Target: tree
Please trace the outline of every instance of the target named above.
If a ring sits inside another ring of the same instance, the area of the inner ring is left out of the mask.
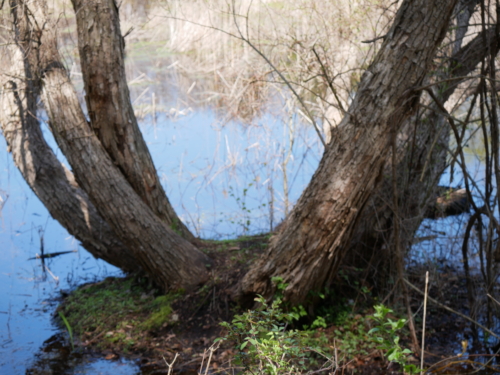
[[[181,234],[185,238],[193,242],[194,236],[176,215],[164,191],[145,142],[140,131],[134,114],[126,81],[123,58],[124,54],[124,39],[121,34],[119,20],[118,9],[114,1],[92,1],[72,0],[77,18],[78,44],[86,95],[86,101],[89,114],[91,127],[112,160],[119,168],[135,191],[158,217]]]
[[[193,287],[207,280],[208,274],[206,267],[210,262],[208,257],[179,235],[163,220],[156,215],[116,165],[92,130],[80,106],[75,92],[60,58],[57,48],[53,21],[46,16],[46,8],[42,2],[27,3],[20,1],[12,4],[15,26],[20,30],[22,21],[31,27],[29,39],[19,40],[23,47],[26,56],[23,62],[33,76],[41,80],[41,94],[55,138],[73,168],[79,185],[88,193],[91,201],[141,267],[146,272],[165,290],[182,287]],[[89,22],[94,23],[99,21],[96,11],[109,13],[115,5],[111,0],[99,4],[102,8],[91,8],[94,12],[92,18],[87,15]],[[128,160],[133,161],[146,159],[139,148]],[[153,177],[149,176],[145,186],[151,191],[155,189]],[[114,103],[118,111],[122,103]],[[119,29],[110,29],[110,32],[119,33]],[[19,11],[24,18],[17,17]],[[151,173],[151,169],[145,172]]]
[[[285,297],[293,304],[304,302],[310,290],[319,290],[332,278],[339,266],[361,212],[382,176],[382,172],[391,146],[405,120],[416,111],[421,92],[421,87],[434,57],[436,50],[446,33],[456,1],[417,1],[403,2],[378,54],[362,77],[356,96],[346,115],[334,133],[314,176],[276,237],[272,239],[268,252],[252,268],[242,281],[240,293],[249,296],[260,294],[267,297],[274,294],[274,286],[270,281],[273,276],[280,276],[288,286],[284,292]]]
[[[9,52],[12,64],[1,84],[3,91],[1,98],[0,123],[5,138],[16,165],[27,182],[55,219],[80,241],[85,248],[95,256],[127,271],[138,271],[140,267],[135,259],[114,233],[107,223],[99,214],[87,195],[77,184],[73,174],[60,162],[46,142],[41,132],[39,120],[36,114],[36,103],[41,83],[29,68],[29,54],[33,58],[37,53],[27,53],[36,47],[36,34],[28,25],[28,8],[14,6],[12,10],[17,37]]]
[[[34,98],[29,83],[34,84],[33,80],[26,79],[23,51],[17,46],[11,49],[12,68],[6,73],[12,78],[2,83],[3,89],[0,106],[0,122],[4,136],[15,163],[26,181],[47,208],[54,219],[58,220],[62,225],[80,241],[85,248],[95,256],[127,271],[136,271],[140,269],[139,265],[123,244],[116,236],[104,219],[99,215],[94,205],[90,202],[87,194],[78,186],[73,175],[66,167],[62,165],[46,142],[42,134],[38,118],[32,114],[36,113]]]
[[[397,238],[401,251],[408,249],[428,209],[434,205],[438,182],[447,164],[446,160],[449,150],[448,146],[450,131],[447,118],[432,98],[426,97],[425,106],[415,115],[407,119],[400,132],[396,154],[401,156],[397,159],[396,172],[396,181],[393,181],[391,161],[385,168],[383,181],[368,202],[357,224],[354,235],[348,247],[345,261],[358,267],[369,268],[368,274],[380,281],[396,273],[394,260],[401,256],[394,253],[394,242]],[[441,103],[446,103],[456,90],[476,68],[479,63],[483,61],[491,54],[498,55],[498,38],[494,26],[479,33],[463,47],[460,34],[457,35],[453,47],[452,55],[441,57],[442,64],[432,79],[438,83],[429,86]],[[469,10],[467,19],[461,18],[462,24],[458,24],[457,30],[466,32],[472,11]],[[397,213],[394,206],[393,182],[396,186]],[[469,1],[466,6],[474,8],[478,1]],[[459,3],[455,13],[460,15],[463,4]],[[395,233],[395,220],[399,222],[399,234]]]
[[[119,264],[120,249],[126,248],[127,265],[138,264],[164,289],[195,286],[207,280],[206,264],[211,261],[191,243],[192,236],[175,215],[162,188],[132,111],[123,65],[123,39],[121,35],[116,4],[113,0],[73,1],[77,17],[79,47],[90,122],[86,119],[57,51],[54,21],[47,17],[43,2],[27,3],[20,0],[11,2],[18,49],[13,56],[15,72],[20,72],[20,81],[9,80],[2,100],[5,105],[4,133],[27,180],[44,202],[63,221],[75,221],[66,225],[94,254]],[[333,129],[333,140],[327,147],[317,172],[265,256],[254,266],[241,283],[239,293],[249,296],[259,293],[269,297],[274,293],[271,277],[280,275],[288,285],[284,296],[292,303],[302,303],[310,290],[318,290],[331,280],[349,248],[364,241],[364,236],[353,242],[351,237],[355,231],[370,234],[378,229],[372,215],[362,212],[370,199],[377,212],[381,207],[387,211],[382,224],[401,247],[411,236],[399,236],[396,224],[402,217],[397,209],[398,201],[411,195],[420,175],[425,172],[431,175],[431,188],[443,167],[437,162],[426,168],[426,155],[437,150],[436,160],[443,161],[443,149],[433,150],[429,138],[446,144],[447,134],[437,127],[437,134],[413,125],[422,92],[429,83],[426,79],[439,45],[447,31],[456,1],[405,0],[402,5],[380,51],[362,78],[356,97],[339,127]],[[36,111],[34,104],[39,88],[30,88],[30,82],[41,83],[41,96],[57,141],[72,167],[77,180],[54,159],[46,168],[62,182],[67,195],[79,196],[68,217],[68,208],[58,208],[59,202],[69,200],[55,195],[46,184],[39,188],[38,176],[32,177],[42,164],[43,156],[33,156],[27,168],[22,155],[37,155],[38,148],[48,155],[48,147],[30,140],[39,132],[38,122],[25,115]],[[372,198],[384,176],[392,150],[393,169],[399,160],[399,147],[407,147],[400,134],[417,139],[418,153],[401,152],[415,158],[417,166],[411,170],[411,180],[407,175],[385,180],[393,206],[386,206],[387,197]],[[118,248],[109,250],[107,243],[98,244],[110,254],[99,254],[92,246],[98,236],[94,228],[104,228]],[[406,215],[417,223],[428,196],[421,194]],[[470,52],[479,49],[477,40],[454,54],[458,61],[468,62]],[[468,74],[476,64],[463,70],[456,64],[453,75]],[[472,60],[479,61],[485,54],[477,53]],[[409,187],[400,191],[399,187],[411,181]],[[439,99],[444,100],[449,93],[445,91]],[[86,220],[90,212],[93,221]]]

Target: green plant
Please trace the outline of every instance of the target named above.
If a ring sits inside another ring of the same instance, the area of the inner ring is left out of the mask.
[[[246,200],[248,189],[254,184],[250,183],[246,189],[244,187],[242,197],[237,196],[232,186],[229,186],[229,195],[234,198],[241,212],[242,216],[238,221],[238,223],[242,228],[244,234],[248,233],[251,222],[250,218],[251,210],[247,207]]]
[[[385,351],[385,354],[388,360],[400,364],[403,368],[405,373],[414,374],[421,372],[415,365],[407,363],[407,355],[413,352],[407,348],[403,349],[399,344],[400,338],[397,333],[397,332],[403,328],[406,323],[406,319],[391,320],[387,315],[394,312],[390,309],[383,305],[374,305],[375,312],[371,318],[376,321],[377,325],[369,331],[369,335],[373,335],[373,339],[378,345],[378,349]]]
[[[172,311],[170,304],[177,296],[177,294],[170,295],[166,295],[157,297],[151,304],[151,315],[141,325],[142,328],[148,330],[155,330],[160,328],[164,324],[169,322]]]
[[[311,351],[321,352],[320,347],[312,348],[305,343],[312,344],[319,342],[312,340],[311,331],[299,331],[295,329],[288,329],[289,324],[296,320],[306,312],[302,309],[289,312],[282,311],[282,300],[279,296],[269,305],[263,297],[259,296],[254,300],[259,304],[259,308],[247,312],[240,315],[236,315],[231,323],[225,322],[220,324],[227,329],[227,334],[216,341],[232,341],[236,350],[235,360],[237,365],[242,365],[247,372],[271,375],[297,373],[307,368],[306,364],[311,364]],[[322,321],[318,321],[317,325],[321,325]]]
[[[133,347],[135,351],[144,345],[144,339],[145,331],[153,333],[166,325],[171,325],[177,324],[177,315],[172,313],[171,303],[186,291],[181,289],[173,291],[166,295],[157,296],[147,280],[139,277],[129,277],[125,278],[108,278],[100,282],[83,286],[73,292],[58,309],[62,320],[71,336],[80,340],[94,342],[101,350],[111,348],[118,350],[128,350]]]
[[[242,234],[245,235],[250,232],[252,210],[247,203],[247,197],[250,189],[253,187],[256,180],[253,182],[249,183],[247,187],[242,190],[241,196],[236,192],[232,186],[229,186],[229,196],[233,198],[238,207],[240,212],[237,218],[229,218],[229,221],[234,224],[238,224],[242,230]],[[258,209],[266,207],[266,203],[260,204],[253,209]]]
[[[64,315],[60,310],[58,313],[64,324],[68,332],[70,340],[70,345],[71,343],[72,350],[74,350],[74,346],[73,333],[72,328],[68,321]]]
[[[177,234],[182,237],[182,234],[180,224],[179,218],[178,220],[177,218],[173,220],[170,226],[171,229]]]

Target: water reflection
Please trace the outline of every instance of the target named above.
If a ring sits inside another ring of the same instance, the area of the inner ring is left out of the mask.
[[[71,352],[70,348],[62,334],[56,334],[45,341],[42,350],[35,355],[36,361],[26,370],[26,374],[33,375],[64,374],[64,375],[87,374],[112,374],[131,375],[140,374],[140,370],[128,361],[122,360],[107,361],[98,359],[83,355],[78,352]]]
[[[245,234],[268,232],[282,220],[286,211],[298,198],[310,179],[319,162],[321,148],[309,148],[308,143],[313,145],[317,137],[312,129],[298,125],[294,130],[294,136],[300,139],[289,151],[289,159],[285,165],[284,158],[288,156],[287,143],[290,131],[270,115],[264,117],[255,125],[247,126],[231,123],[221,126],[210,111],[203,111],[186,116],[172,123],[165,115],[160,115],[156,126],[146,125],[142,129],[156,165],[166,187],[168,196],[181,217],[197,235],[203,238],[225,238]]]
[[[177,74],[172,70],[177,60],[152,46],[143,45],[128,53],[127,68],[133,104],[142,121],[141,128],[174,208],[195,234],[203,238],[224,238],[272,230],[282,219],[309,181],[317,166],[323,150],[313,129],[303,124],[295,113],[289,113],[283,118],[268,112],[246,124],[223,120],[213,109],[195,106],[179,97],[178,80],[190,81],[182,84],[196,90],[204,83]],[[4,142],[0,141],[0,194],[1,223],[0,232],[0,283],[2,287],[0,305],[0,373],[11,374],[29,373],[34,374],[56,373],[61,374],[134,374],[139,370],[131,363],[100,361],[70,353],[60,343],[57,329],[50,322],[61,290],[69,290],[82,283],[121,273],[117,269],[93,258],[55,221],[29,189],[13,164]],[[424,221],[422,232],[439,236],[431,243],[422,243],[420,249],[421,259],[459,259],[464,217],[443,219],[437,222]],[[27,261],[40,253],[41,237],[46,252],[77,251],[46,261],[44,265],[37,259]],[[75,64],[71,75],[79,88],[83,87]],[[442,181],[445,185],[450,179],[445,174]],[[50,132],[45,129],[45,135],[51,140]],[[285,103],[278,101],[276,105],[285,107]]]

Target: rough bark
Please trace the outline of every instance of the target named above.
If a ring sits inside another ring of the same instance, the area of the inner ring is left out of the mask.
[[[72,173],[59,161],[44,139],[36,113],[37,87],[24,51],[28,48],[36,48],[27,40],[22,37],[30,34],[20,29],[17,23],[17,44],[10,47],[10,68],[2,78],[2,94],[0,100],[0,125],[15,164],[30,187],[48,210],[51,215],[93,255],[126,271],[139,271],[140,267],[137,262],[103,219],[89,200],[87,195],[77,184]]]
[[[398,146],[399,162],[397,166],[397,192],[399,203],[399,210],[395,216],[393,204],[393,183],[390,164],[386,166],[386,172],[380,186],[370,200],[358,221],[354,236],[346,252],[346,264],[367,269],[367,277],[381,286],[394,274],[393,263],[394,221],[396,217],[400,222],[401,231],[399,241],[401,249],[408,249],[413,241],[414,236],[426,214],[435,204],[439,180],[446,166],[450,129],[446,119],[434,103],[428,102],[428,108],[421,111],[417,116],[413,116],[407,120],[402,130],[403,138]],[[454,79],[434,88],[435,95],[444,103],[452,96],[456,89],[477,66],[492,51],[498,53],[494,26],[489,31],[480,33],[466,45],[457,50],[451,57],[437,79],[441,80]],[[489,47],[485,49],[484,40],[488,40]]]
[[[351,236],[360,212],[373,192],[381,175],[393,137],[418,105],[419,95],[414,89],[422,84],[439,44],[445,36],[456,1],[405,0],[400,8],[393,25],[374,61],[363,75],[358,92],[345,117],[333,135],[333,140],[326,148],[318,169],[279,233],[272,239],[269,250],[257,263],[242,280],[240,294],[247,295],[260,294],[269,297],[275,292],[270,280],[274,276],[280,276],[288,286],[284,292],[285,298],[293,304],[304,302],[310,290],[319,290],[336,272]]]
[[[43,25],[44,30],[37,30],[41,35],[39,68],[42,73],[42,97],[55,138],[72,167],[79,185],[87,192],[92,202],[120,239],[130,249],[142,268],[160,286],[167,290],[178,288],[190,288],[205,282],[208,278],[206,266],[210,261],[208,257],[183,238],[175,233],[165,222],[161,221],[141,198],[137,194],[106,152],[88,123],[78,101],[76,93],[63,66],[56,46],[55,29],[51,21],[45,18],[45,13],[38,2],[30,3],[31,11],[39,21],[33,25]]]
[[[124,68],[124,42],[120,29],[118,9],[114,0],[72,0],[76,15],[78,36],[79,53],[86,95],[85,96],[91,126],[107,152],[125,176],[138,195],[145,201],[155,214],[187,239],[193,241],[194,237],[188,229],[177,216],[164,191],[133,111]]]

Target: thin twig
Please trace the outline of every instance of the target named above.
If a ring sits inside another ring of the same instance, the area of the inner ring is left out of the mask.
[[[361,43],[367,43],[365,44],[372,43],[378,40],[382,39],[386,40],[385,39],[387,35],[388,34],[381,36],[380,36],[370,40],[361,41]]]
[[[426,323],[427,304],[428,292],[429,272],[428,271],[426,272],[425,283],[424,305],[423,315],[422,332],[421,357],[421,369],[423,372],[424,360],[425,337]]]
[[[500,305],[500,302],[493,297],[488,293],[487,296],[490,298],[499,305]]]
[[[220,341],[211,345],[208,350],[209,354],[209,356],[206,364],[205,367],[204,375],[207,375],[210,365],[213,353],[218,349],[220,345]],[[200,368],[200,370],[198,374],[201,375],[203,374],[203,368],[205,359],[207,352],[207,350],[205,350],[203,355],[202,362]]]
[[[171,363],[168,363],[165,358],[166,357],[162,356],[163,359],[168,368],[168,372],[167,375],[171,375],[173,367],[174,364],[179,354],[177,353],[176,352],[174,358]]]
[[[259,56],[263,58],[266,62],[278,75],[291,91],[296,98],[302,106],[311,121],[316,132],[320,140],[324,147],[326,147],[325,141],[313,116],[306,105],[303,100],[298,94],[291,84],[284,76],[275,66],[266,55],[255,46],[249,39],[248,35],[245,37],[240,29],[240,27],[236,19],[236,13],[233,7],[233,14],[234,23],[237,29],[239,34],[238,38],[248,44]]]
[[[322,69],[324,77],[326,80],[330,89],[332,92],[341,110],[343,115],[345,116],[346,112],[345,108],[344,108],[342,103],[339,98],[336,90],[333,86],[333,79],[331,80],[329,79],[326,68],[320,58],[314,46],[313,46],[312,50],[316,57],[316,58]]]

